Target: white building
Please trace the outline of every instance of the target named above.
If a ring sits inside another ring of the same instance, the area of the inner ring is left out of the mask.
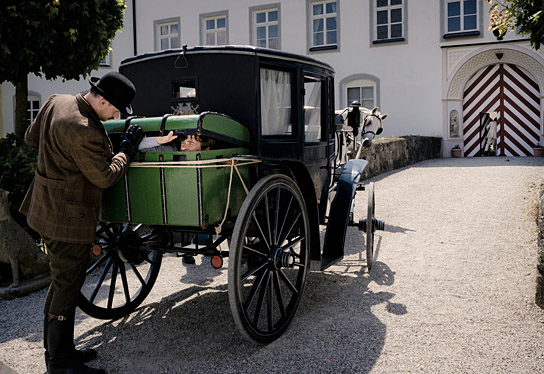
[[[509,33],[500,42],[488,28],[488,3],[484,0],[446,0],[426,1],[404,0],[283,0],[272,1],[248,0],[227,1],[221,0],[196,1],[172,0],[128,0],[124,20],[125,26],[112,43],[112,53],[95,75],[99,76],[110,70],[117,70],[121,61],[136,54],[184,46],[219,44],[247,44],[268,47],[310,56],[328,62],[335,70],[336,108],[342,108],[357,98],[367,107],[377,106],[390,115],[385,122],[383,136],[422,135],[443,137],[443,156],[449,156],[451,147],[458,144],[464,149],[465,157],[480,154],[483,112],[497,112],[499,155],[531,155],[534,144],[543,142],[544,54],[531,49],[528,38],[515,33]],[[52,82],[29,76],[29,100],[32,104],[31,116],[35,115],[37,107],[51,94],[85,92],[89,86],[86,80],[63,82],[59,80]],[[1,94],[1,118],[0,129],[2,134],[14,131],[15,89],[10,83],[3,83]]]

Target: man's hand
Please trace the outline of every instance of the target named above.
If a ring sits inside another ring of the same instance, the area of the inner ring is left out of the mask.
[[[177,138],[177,136],[176,134],[175,136],[173,131],[170,131],[167,136],[162,136],[156,137],[156,140],[158,144],[164,144],[168,143]]]
[[[130,125],[126,130],[120,145],[120,151],[128,155],[132,159],[138,148],[138,146],[142,139],[144,135],[142,130],[140,126],[134,125]]]

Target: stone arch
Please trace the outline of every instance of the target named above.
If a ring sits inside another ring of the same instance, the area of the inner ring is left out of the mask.
[[[501,62],[502,63],[508,63],[521,66],[530,72],[536,78],[542,93],[544,90],[544,60],[535,52],[524,48],[513,46],[500,47],[494,46],[485,47],[468,54],[460,60],[451,74],[452,78],[449,81],[446,98],[448,100],[461,100],[463,95],[463,90],[466,83],[473,75],[483,67]],[[500,60],[496,57],[498,52],[503,54]]]

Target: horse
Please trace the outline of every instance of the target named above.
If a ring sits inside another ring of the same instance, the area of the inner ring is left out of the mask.
[[[380,112],[377,107],[370,109],[362,107],[358,101],[353,101],[350,106],[341,111],[337,112],[337,121],[347,125],[351,130],[341,129],[337,134],[336,140],[337,144],[337,157],[345,162],[348,153],[347,148],[352,143],[355,150],[358,144],[356,158],[360,158],[362,149],[370,147],[375,136],[383,133],[383,126],[382,121],[386,119],[388,114]],[[358,142],[360,128],[362,128],[360,139]],[[345,134],[352,131],[353,135]]]

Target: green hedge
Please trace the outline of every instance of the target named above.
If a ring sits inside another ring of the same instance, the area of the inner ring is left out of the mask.
[[[0,138],[0,188],[10,192],[9,199],[11,215],[17,223],[26,229],[36,240],[40,237],[27,226],[25,217],[18,212],[27,190],[33,179],[37,162],[37,151],[25,145],[23,141],[19,139],[13,134],[7,134],[6,137]]]

